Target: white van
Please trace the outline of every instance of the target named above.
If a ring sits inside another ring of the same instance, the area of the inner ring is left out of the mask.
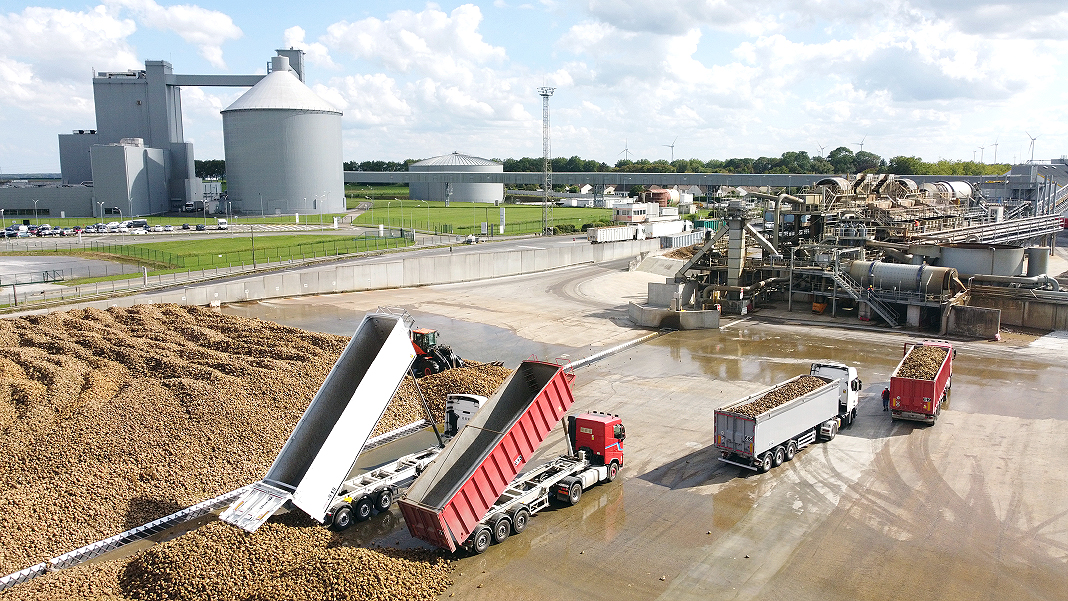
[[[227,219],[222,218],[218,218],[217,221],[217,228],[220,230],[227,230],[228,228],[228,224]]]

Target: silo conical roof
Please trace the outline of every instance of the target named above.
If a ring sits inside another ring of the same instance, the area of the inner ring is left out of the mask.
[[[502,163],[479,157],[453,152],[454,153],[434,157],[413,163],[410,165],[419,167],[426,166],[501,166]]]
[[[339,115],[343,113],[321,98],[289,71],[274,71],[266,76],[222,112],[246,110],[295,110],[334,113]]]

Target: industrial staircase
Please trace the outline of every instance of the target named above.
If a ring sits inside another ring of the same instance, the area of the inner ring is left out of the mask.
[[[834,270],[831,274],[832,279],[842,288],[855,300],[868,303],[891,327],[898,327],[898,317],[895,311],[887,304],[878,299],[872,290],[864,289],[857,281],[847,274]]]

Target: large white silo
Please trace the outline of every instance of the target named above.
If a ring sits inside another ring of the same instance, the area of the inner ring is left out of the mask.
[[[272,71],[222,112],[228,198],[236,211],[248,213],[293,213],[308,214],[345,212],[341,128],[341,112],[319,97],[290,71],[288,57],[272,57]]]
[[[410,164],[409,172],[439,172],[448,171],[478,173],[503,173],[503,164],[490,160],[454,152],[454,153],[431,158]],[[503,201],[504,193],[504,183],[455,183],[452,187],[450,200],[460,202],[474,202],[499,203]],[[445,182],[422,183],[412,182],[409,186],[409,197],[419,200],[445,201],[448,190]]]

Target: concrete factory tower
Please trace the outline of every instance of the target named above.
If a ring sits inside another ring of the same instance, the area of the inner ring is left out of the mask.
[[[291,72],[288,57],[272,57],[271,72],[222,112],[228,195],[235,211],[247,213],[292,214],[340,213],[345,211],[341,130],[341,112],[320,98]]]

